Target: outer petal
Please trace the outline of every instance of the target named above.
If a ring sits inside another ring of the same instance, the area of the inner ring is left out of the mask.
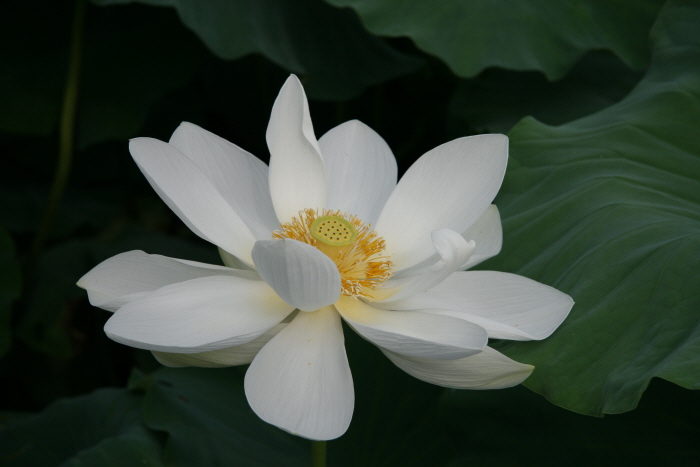
[[[397,175],[397,166],[393,153],[385,141],[373,130],[358,120],[351,120],[330,130],[318,141],[325,165],[328,197],[327,209],[336,209],[355,215],[367,224],[374,224],[379,216],[380,212],[396,185]]]
[[[326,189],[325,170],[319,147],[315,137],[305,94],[301,84],[296,76],[291,75],[284,84],[274,104],[266,135],[270,154],[269,183],[273,205],[280,223],[287,222],[301,210],[308,208],[318,209],[326,206]]]
[[[382,293],[389,298],[383,301],[390,303],[394,301],[427,291],[435,286],[466,264],[474,251],[476,244],[472,241],[468,242],[459,234],[448,229],[443,229],[433,232],[431,236],[436,252],[436,258],[432,259],[432,263],[419,268],[415,271],[411,267],[387,281],[376,298],[380,298]]]
[[[467,240],[472,240],[477,244],[473,254],[465,265],[461,269],[468,269],[496,255],[500,252],[502,245],[503,233],[499,211],[495,205],[490,205],[481,217],[466,231],[461,235]]]
[[[279,227],[270,196],[268,182],[268,166],[254,156],[226,140],[215,135],[191,123],[183,122],[172,135],[169,143],[175,147],[195,163],[202,172],[211,182],[222,196],[244,221],[257,239],[269,239],[272,231]]]
[[[100,263],[78,281],[77,285],[87,290],[89,299],[91,304],[110,311],[115,311],[129,301],[165,286],[197,278],[213,276],[229,275],[254,280],[260,277],[253,271],[246,272],[234,270],[226,267],[188,261],[179,260],[158,255],[150,255],[142,251],[136,250],[119,254]]]
[[[433,360],[425,358],[408,357],[384,350],[384,354],[401,369],[421,380],[444,387],[459,389],[499,389],[511,387],[521,383],[530,375],[534,368],[533,366],[519,363],[512,360],[490,347],[486,347],[483,352],[472,356],[456,360]]]
[[[571,297],[553,288],[524,277],[508,273],[488,271],[469,271],[455,273],[431,290],[418,295],[391,303],[391,308],[397,310],[407,310],[432,308],[431,313],[455,317],[477,323],[488,331],[489,337],[514,340],[539,340],[548,337],[565,319],[574,303]]]
[[[251,363],[257,354],[267,342],[287,325],[282,323],[275,326],[257,338],[245,344],[240,345],[223,349],[190,354],[172,353],[153,351],[154,357],[162,364],[169,367],[186,367],[190,366],[210,368],[226,367],[247,364]]]
[[[215,276],[196,279],[163,287],[140,299],[129,302],[117,311],[105,325],[105,331],[112,340],[134,347],[164,352],[185,353],[194,353],[225,348],[250,342],[283,320],[294,309],[279,298],[269,286],[261,281],[254,281],[228,276]]]
[[[344,346],[344,340],[340,317],[331,306],[312,313],[300,313],[258,353],[248,370],[245,379],[245,392],[251,407],[260,418],[293,434],[316,440],[334,439],[345,433],[351,420],[354,403],[354,392],[352,379]]]
[[[295,240],[285,239],[278,240],[261,240],[256,243],[252,253],[255,266],[260,275],[275,291],[286,302],[294,307],[304,311],[313,311],[333,303],[337,300],[341,292],[341,285],[339,272],[334,262],[327,256],[317,249],[307,244]]]
[[[479,135],[458,139],[442,145],[423,155],[403,176],[384,207],[376,226],[377,233],[386,240],[387,250],[397,271],[406,268],[427,259],[434,253],[429,234],[435,229],[446,228],[463,233],[484,213],[500,188],[506,167],[508,140],[505,135]]]
[[[255,241],[254,237],[247,225],[222,196],[211,182],[192,161],[171,145],[151,138],[138,138],[130,141],[130,152],[141,170],[154,188],[166,203],[195,234],[250,263],[250,252]]]
[[[428,357],[434,359],[458,359],[481,352],[488,342],[485,330],[476,325],[455,318],[434,316],[426,313],[407,311],[400,312],[380,310],[354,298],[344,297],[334,304],[348,324],[366,339],[383,348],[408,356]]]

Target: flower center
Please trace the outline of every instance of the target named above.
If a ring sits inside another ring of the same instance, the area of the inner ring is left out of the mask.
[[[339,216],[323,216],[316,219],[311,225],[310,230],[313,237],[324,244],[332,246],[344,246],[352,244],[357,238],[357,230],[350,222]]]
[[[384,255],[385,241],[366,225],[356,217],[337,211],[305,209],[289,222],[280,225],[280,230],[273,232],[272,237],[280,239],[285,238],[297,240],[316,247],[334,261],[339,270],[343,295],[369,297],[374,290],[391,276],[392,262]]]

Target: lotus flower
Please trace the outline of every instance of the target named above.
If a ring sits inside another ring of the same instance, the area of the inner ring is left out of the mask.
[[[250,364],[245,377],[245,392],[252,409],[265,421],[297,435],[316,440],[334,439],[347,431],[354,407],[353,382],[346,354],[341,320],[378,348],[398,367],[423,381],[451,388],[488,389],[514,386],[528,377],[534,367],[513,361],[487,345],[489,338],[520,340],[543,339],[552,333],[567,315],[573,303],[566,294],[518,275],[486,271],[463,271],[500,252],[502,235],[499,213],[491,203],[501,185],[506,166],[508,139],[502,135],[481,135],[457,139],[425,153],[397,183],[397,165],[389,147],[379,135],[359,121],[345,122],[316,141],[303,88],[294,75],[285,82],[273,108],[266,136],[271,156],[269,167],[246,151],[192,124],[180,124],[168,143],[148,138],[133,139],[129,147],[134,160],[159,196],[195,234],[219,247],[225,267],[132,251],[103,261],[79,281],[93,305],[115,312],[104,326],[108,337],[120,343],[151,351],[163,365],[213,367]]]

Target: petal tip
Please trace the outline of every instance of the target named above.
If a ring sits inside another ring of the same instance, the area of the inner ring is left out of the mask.
[[[201,127],[190,122],[186,121],[181,121],[173,133],[174,136],[179,131],[197,130],[201,130]]]
[[[295,87],[303,89],[303,85],[302,85],[300,80],[296,74],[291,73],[287,79],[285,81],[280,92],[289,86],[295,86]]]

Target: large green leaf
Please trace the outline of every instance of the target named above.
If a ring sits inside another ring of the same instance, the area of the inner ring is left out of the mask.
[[[644,74],[629,69],[612,54],[598,52],[589,54],[578,62],[566,77],[552,84],[540,72],[521,72],[499,69],[489,69],[474,79],[461,81],[450,103],[451,125],[451,136],[455,138],[465,135],[465,130],[478,133],[506,133],[525,116],[532,116],[542,122],[551,125],[560,125],[591,114],[618,102],[629,93]]]
[[[4,423],[2,436],[0,440],[0,456],[3,465],[22,467],[62,466],[66,467],[89,466],[117,467],[128,466],[161,466],[160,455],[160,446],[153,435],[142,423],[140,413],[141,397],[122,389],[101,389],[87,395],[58,401],[39,414],[20,417],[10,417],[10,423]]]
[[[194,2],[187,0],[138,0],[146,4],[175,7],[185,24],[196,33],[215,54],[230,61],[252,53],[259,53],[285,69],[305,76],[305,89],[310,97],[329,100],[343,100],[360,94],[365,88],[414,71],[422,64],[421,60],[397,51],[378,38],[372,36],[365,31],[354,13],[335,9],[318,0],[211,0]],[[131,3],[137,0],[94,0],[97,4],[106,5]]]
[[[260,420],[248,406],[243,390],[243,377],[234,369],[223,369],[213,370],[193,368],[181,369],[168,369],[164,368],[153,374],[154,382],[149,385],[144,401],[144,421],[152,429],[167,432],[169,436],[164,453],[167,465],[180,466],[228,465],[245,466],[305,466],[310,460],[309,445]]]
[[[349,6],[357,12],[368,29],[376,34],[390,37],[406,36],[412,39],[419,48],[444,60],[457,75],[465,77],[474,76],[486,68],[495,66],[518,70],[541,70],[551,79],[561,78],[585,52],[596,49],[609,49],[634,69],[644,67],[648,62],[647,35],[662,1],[642,1],[578,0],[562,2],[546,0],[513,1],[505,0],[443,0],[436,2],[417,0],[325,0],[336,6]]]
[[[525,384],[556,404],[586,414],[620,413],[634,409],[652,377],[661,377],[687,388],[700,388],[700,166],[700,27],[700,4],[679,1],[666,4],[652,32],[653,58],[649,72],[627,98],[604,111],[560,127],[549,127],[529,118],[511,130],[512,158],[498,202],[504,219],[504,250],[487,267],[516,272],[554,286],[572,296],[576,303],[569,317],[553,336],[541,342],[511,343],[502,347],[511,357],[538,366]]]

